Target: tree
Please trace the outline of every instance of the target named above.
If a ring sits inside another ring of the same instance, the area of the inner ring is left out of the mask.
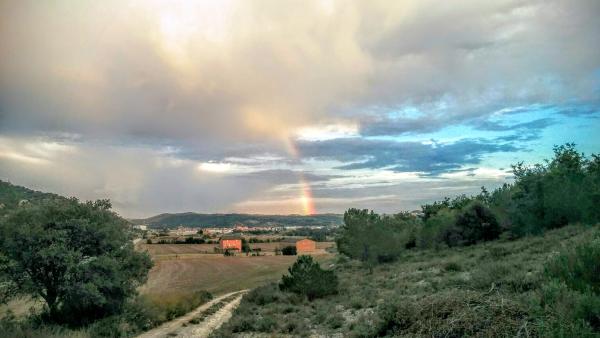
[[[307,296],[309,301],[329,295],[337,293],[338,281],[337,277],[334,272],[322,269],[317,261],[316,263],[311,256],[303,255],[298,257],[297,261],[288,269],[289,275],[282,276],[282,280],[279,286],[282,291],[288,291]]]
[[[1,220],[0,254],[4,256],[2,275],[14,286],[12,294],[22,293],[41,297],[47,305],[47,316],[51,321],[80,325],[120,312],[128,298],[136,294],[136,288],[145,281],[152,262],[147,254],[134,251],[133,245],[126,221],[110,211],[111,205],[109,200],[81,203],[74,199],[47,201],[38,205],[32,205],[14,210]]]
[[[296,255],[297,253],[297,248],[294,246],[285,246],[281,251],[282,255]]]
[[[474,201],[458,214],[456,220],[456,224],[453,230],[453,236],[446,236],[446,242],[449,246],[462,245],[468,245],[475,244],[482,241],[490,241],[498,238],[501,232],[501,229],[495,216],[488,207],[478,201]]]
[[[406,248],[411,246],[410,242],[415,242],[415,229],[413,225],[414,219],[406,220],[403,216],[393,217],[384,216],[382,217],[372,211],[354,209],[350,209],[344,213],[344,224],[340,229],[336,241],[339,252],[343,253],[351,258],[358,259],[365,263],[370,269],[375,264],[395,260]]]
[[[242,252],[246,253],[247,256],[248,254],[248,253],[252,251],[252,250],[248,242],[245,238],[242,237],[241,241],[242,243]]]

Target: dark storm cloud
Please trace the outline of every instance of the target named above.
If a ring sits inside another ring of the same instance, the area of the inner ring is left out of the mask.
[[[475,140],[467,139],[448,144],[425,144],[417,142],[402,142],[379,140],[372,140],[360,138],[347,138],[324,141],[312,142],[302,142],[298,143],[299,148],[304,157],[326,160],[335,160],[343,162],[354,162],[337,167],[344,170],[360,169],[375,169],[386,168],[398,172],[421,172],[427,175],[436,175],[458,169],[466,165],[472,165],[480,163],[484,155],[501,152],[516,151],[520,148],[510,144],[503,144],[482,140]]]
[[[556,123],[556,120],[552,118],[542,118],[531,121],[518,123],[508,124],[495,121],[490,121],[488,120],[475,123],[475,126],[477,129],[490,131],[535,131],[539,130],[544,129]]]

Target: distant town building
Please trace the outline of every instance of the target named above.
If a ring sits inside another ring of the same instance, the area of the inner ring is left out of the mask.
[[[241,251],[242,249],[242,240],[240,236],[230,235],[226,235],[221,237],[219,241],[220,243],[220,248],[223,250],[234,250]]]
[[[233,229],[235,231],[242,232],[251,230],[250,229],[250,228],[240,223],[236,223]]]
[[[148,230],[148,225],[142,224],[138,225],[133,225],[133,229],[143,230],[144,231]]]

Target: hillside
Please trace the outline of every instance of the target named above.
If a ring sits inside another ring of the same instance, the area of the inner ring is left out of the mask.
[[[55,194],[42,192],[33,190],[20,186],[11,184],[11,183],[0,180],[0,215],[1,215],[17,207],[21,203],[31,203],[36,204],[45,200],[62,199],[66,199],[66,198]]]
[[[205,214],[189,212],[187,213],[166,213],[144,219],[131,219],[132,224],[147,224],[151,227],[155,228],[170,227],[176,227],[182,225],[193,227],[231,227],[238,223],[248,226],[276,226],[280,225],[293,226],[337,226],[342,224],[343,220],[343,216],[338,214],[321,214],[308,216],[296,215],[265,215],[243,214]]]
[[[419,337],[460,337],[465,336],[488,337],[543,337],[551,320],[547,312],[553,301],[561,316],[567,316],[565,309],[574,308],[573,297],[544,277],[544,266],[556,253],[591,238],[600,238],[600,225],[594,227],[572,226],[550,231],[543,236],[529,237],[514,241],[502,240],[460,248],[408,251],[396,262],[376,266],[372,272],[356,261],[349,261],[341,257],[336,264],[326,267],[334,270],[340,281],[339,294],[310,302],[305,298],[280,291],[275,283],[255,290],[245,297],[231,320],[211,337],[279,336],[298,335],[361,337],[402,336]],[[568,337],[573,327],[564,327],[563,336]],[[565,317],[565,321],[577,325],[575,321]]]

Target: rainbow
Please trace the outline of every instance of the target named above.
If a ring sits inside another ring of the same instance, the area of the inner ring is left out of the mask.
[[[302,204],[303,211],[305,215],[311,215],[316,214],[316,210],[313,196],[311,187],[304,175],[305,174],[301,172],[299,176],[300,196],[300,200]],[[289,154],[295,159],[300,159],[299,151],[295,144],[290,138],[286,138],[286,147]]]

